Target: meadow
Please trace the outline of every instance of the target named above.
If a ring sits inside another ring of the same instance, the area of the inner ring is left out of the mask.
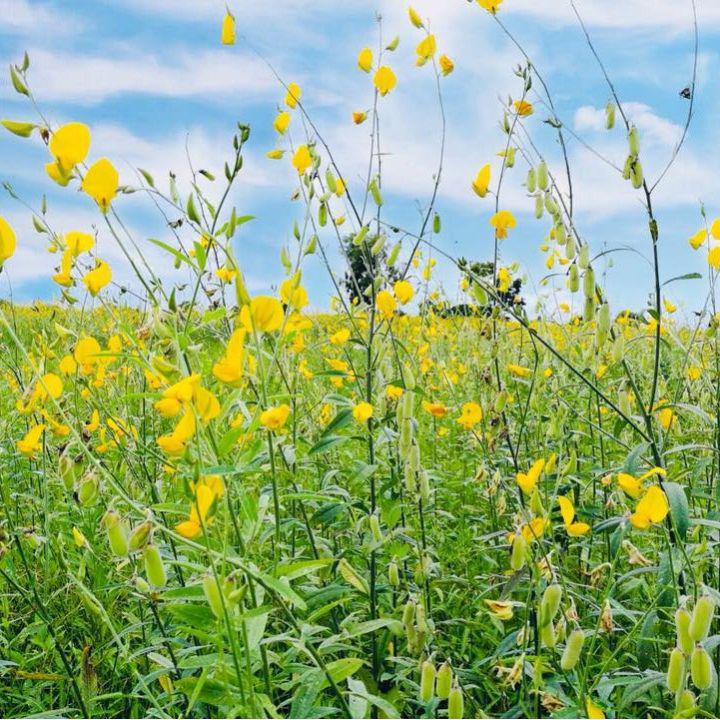
[[[568,135],[541,73],[527,54],[500,109],[500,168],[487,164],[467,180],[467,191],[492,212],[481,262],[454,257],[446,248],[437,200],[443,157],[416,228],[399,227],[387,213],[383,194],[379,107],[397,85],[393,53],[400,42],[416,44],[417,69],[436,78],[438,108],[454,67],[427,20],[410,7],[405,28],[386,29],[378,48],[358,48],[356,73],[366,73],[374,104],[347,120],[370,132],[367,178],[348,178],[302,101],[312,90],[278,77],[277,144],[266,160],[291,164],[297,174],[292,239],[276,262],[285,278],[271,294],[252,294],[243,276],[241,235],[255,220],[232,202],[253,128],[238,124],[221,177],[194,168],[189,189],[141,169],[132,177],[92,152],[92,129],[80,118],[60,126],[48,123],[32,87],[32,57],[11,65],[9,79],[34,119],[1,120],[20,143],[39,138],[47,147],[47,180],[76,191],[97,213],[97,230],[122,249],[133,283],[118,282],[91,229],[51,227],[45,199],[22,198],[6,183],[6,198],[26,203],[28,221],[52,257],[57,300],[0,304],[0,715],[7,717],[424,717],[719,717],[720,626],[717,620],[720,525],[720,316],[715,307],[716,270],[720,267],[720,220],[705,217],[689,231],[681,252],[707,253],[707,273],[676,277],[660,265],[657,248],[663,233],[652,202],[677,153],[658,177],[645,178],[643,143],[608,75],[606,129],[627,140],[627,157],[618,172],[646,210],[649,305],[632,311],[613,305],[603,286],[602,257],[574,221],[571,166],[545,160],[532,133],[550,134],[564,151]],[[504,187],[520,186],[537,220],[538,236],[557,298],[536,310],[524,302],[524,269],[501,261],[519,221],[504,205]],[[167,221],[163,238],[134,238],[123,223],[123,200],[144,197]],[[671,292],[679,281],[702,287],[697,314],[677,320]],[[11,276],[21,234],[0,216],[0,268]],[[314,298],[302,278],[308,262],[324,265],[335,291],[331,298]],[[436,273],[437,259],[453,265],[459,279],[460,303],[445,293]],[[218,19],[219,42],[233,50],[237,22],[230,12]],[[478,0],[476,8],[504,31],[502,0]],[[177,282],[164,280],[145,256],[149,246],[177,271]],[[693,113],[694,80],[688,91],[688,128]],[[342,266],[333,265],[331,247],[341,250]]]

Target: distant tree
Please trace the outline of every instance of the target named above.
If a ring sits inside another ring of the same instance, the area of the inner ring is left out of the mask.
[[[371,285],[374,278],[381,275],[393,282],[401,276],[395,267],[387,267],[387,252],[383,249],[373,255],[371,248],[376,238],[371,237],[356,245],[353,241],[353,235],[343,238],[342,243],[347,262],[347,268],[344,278],[341,283],[345,290],[350,301],[365,305],[368,301],[368,295],[366,291]]]
[[[521,296],[522,286],[522,279],[516,278],[506,290],[501,290],[498,283],[496,283],[496,297],[488,295],[487,301],[483,309],[484,314],[489,314],[494,306],[500,305],[507,308],[516,308],[525,304]],[[493,267],[493,262],[469,261],[462,256],[458,261],[458,267],[470,283],[479,278],[488,284],[492,285]]]

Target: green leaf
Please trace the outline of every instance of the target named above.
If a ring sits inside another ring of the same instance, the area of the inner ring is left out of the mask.
[[[700,279],[702,278],[702,274],[695,272],[684,274],[684,275],[674,277],[664,282],[663,286],[667,285],[673,282],[681,280]]]
[[[22,80],[17,70],[11,65],[10,68],[10,76],[12,84],[15,90],[19,93],[24,95],[29,96],[29,92],[28,89]]]
[[[341,436],[331,435],[320,439],[316,444],[312,446],[308,452],[308,455],[313,455],[317,453],[327,452],[331,448],[348,440],[347,436]]]
[[[334,562],[334,558],[317,558],[319,559],[308,560],[277,566],[275,575],[284,577],[290,580],[307,575]]]
[[[363,594],[369,594],[369,589],[366,581],[363,577],[359,575],[345,558],[342,558],[338,564],[338,569],[342,577],[351,585]]]
[[[262,583],[275,593],[302,610],[306,610],[306,603],[289,585],[274,577],[264,573],[260,573],[258,577]]]
[[[684,488],[675,482],[662,482],[661,485],[668,499],[672,521],[680,539],[684,540],[686,536],[689,525],[689,506],[686,494]]]
[[[336,683],[341,683],[360,669],[364,663],[362,659],[354,657],[344,658],[327,663],[326,668],[330,675]]]
[[[186,255],[164,242],[153,238],[148,238],[149,242],[164,250],[172,255],[179,261],[188,264],[191,268],[197,269],[195,263]]]
[[[15,121],[4,119],[0,120],[0,124],[10,132],[20,137],[29,137],[37,126],[33,123]]]

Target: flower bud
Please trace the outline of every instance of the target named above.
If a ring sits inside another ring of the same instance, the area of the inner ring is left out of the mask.
[[[580,655],[585,639],[585,635],[583,629],[576,629],[571,632],[567,639],[566,646],[561,658],[561,667],[563,671],[570,671],[575,667],[579,659]]]
[[[453,674],[451,666],[445,661],[437,672],[436,683],[436,694],[439,699],[448,699],[452,686]]]
[[[158,547],[154,544],[149,544],[144,547],[143,556],[146,576],[151,585],[158,587],[164,587],[167,582],[166,574],[162,558]]]
[[[691,615],[685,608],[679,608],[675,614],[676,635],[677,639],[677,646],[682,650],[685,655],[689,656],[692,652],[694,648],[694,643],[689,631],[691,620]]]
[[[388,267],[393,267],[395,264],[399,255],[401,248],[401,243],[399,240],[393,247],[390,252],[388,257],[387,262]]]
[[[81,475],[83,469],[82,456],[72,457],[69,447],[63,453],[60,458],[59,465],[59,471],[64,485],[67,491],[71,492]]]
[[[559,609],[562,596],[562,589],[559,584],[555,583],[546,587],[542,598],[539,617],[540,626],[544,626],[552,622],[556,615]]]
[[[421,670],[420,695],[420,701],[428,704],[433,697],[434,693],[436,674],[435,668],[432,662],[427,660],[422,663]]]
[[[691,678],[694,685],[700,690],[705,690],[711,687],[713,679],[712,661],[707,651],[701,645],[697,645],[693,651],[691,658]]]
[[[666,680],[668,689],[673,693],[677,693],[682,686],[684,680],[685,670],[685,658],[682,651],[676,647],[671,652],[668,665]]]
[[[89,472],[83,477],[78,486],[76,492],[76,497],[79,503],[84,507],[91,505],[96,500],[98,496],[99,485],[97,477],[93,472]]]
[[[708,595],[704,595],[698,599],[694,609],[691,622],[689,626],[689,634],[694,642],[701,642],[708,636],[713,618],[714,614],[715,606],[714,600]]]
[[[464,706],[463,694],[461,688],[455,683],[449,694],[448,703],[448,720],[460,720],[463,718]]]

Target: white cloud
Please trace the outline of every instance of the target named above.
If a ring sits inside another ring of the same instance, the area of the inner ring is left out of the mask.
[[[229,54],[220,49],[197,51],[166,49],[162,55],[144,54],[130,47],[123,52],[104,56],[40,49],[31,50],[33,91],[46,102],[59,101],[85,103],[95,103],[122,94],[135,93],[177,98],[201,96],[216,100],[241,93],[246,99],[263,95],[277,86],[266,66],[257,58],[235,53]]]
[[[0,0],[0,17],[3,21],[0,25],[0,32],[24,35],[29,35],[37,32],[38,28],[51,27],[55,36],[78,32],[85,25],[78,17],[65,11],[59,12],[48,4],[27,0]]]

